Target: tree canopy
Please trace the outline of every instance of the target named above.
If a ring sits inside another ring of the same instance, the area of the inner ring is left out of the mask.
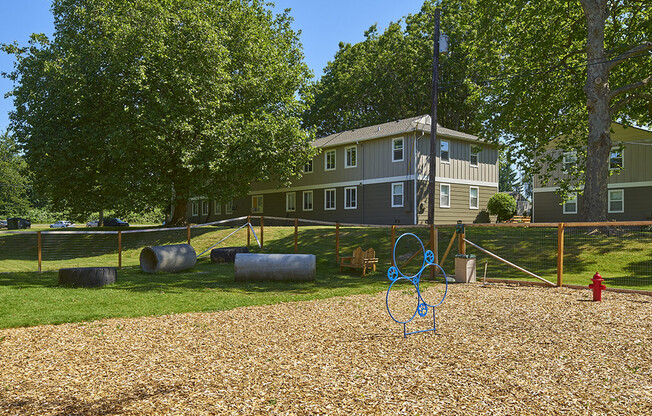
[[[20,154],[17,144],[7,131],[0,134],[0,218],[5,218],[13,216],[23,215],[29,207],[29,198],[28,200],[30,182],[26,163]]]
[[[581,0],[577,2],[554,0],[544,2],[484,0],[477,0],[473,18],[477,26],[477,38],[473,47],[474,64],[485,74],[492,74],[488,82],[476,82],[483,101],[483,127],[481,135],[488,139],[502,138],[510,149],[511,162],[517,161],[524,165],[526,174],[543,173],[543,180],[547,179],[545,172],[561,162],[563,151],[575,151],[579,158],[571,178],[557,181],[562,196],[584,186],[584,218],[591,221],[606,220],[608,160],[611,149],[610,126],[613,121],[650,127],[652,120],[651,78],[652,74],[652,9],[648,2],[636,0]],[[560,152],[548,152],[557,148]]]
[[[289,13],[274,15],[262,1],[198,0],[55,0],[52,7],[55,20],[54,36],[33,35],[28,46],[3,45],[3,49],[17,56],[16,70],[9,76],[14,80],[15,111],[10,116],[12,128],[25,150],[25,155],[35,173],[35,185],[51,197],[54,207],[78,213],[123,208],[131,210],[175,204],[174,224],[184,220],[188,198],[198,196],[224,201],[247,192],[251,181],[269,180],[287,181],[312,153],[309,134],[301,128],[301,117],[307,105],[298,97],[310,78],[296,33],[291,29]]]
[[[375,24],[365,32],[365,40],[356,44],[340,43],[338,51],[326,67],[322,78],[311,86],[314,102],[305,118],[306,125],[316,128],[318,136],[423,114],[430,114],[431,106],[434,12],[436,1],[427,0],[418,14],[410,14],[396,22],[392,22],[381,34]],[[468,18],[472,4],[468,1],[445,0],[440,28],[450,37],[450,52],[440,58],[440,82],[442,87],[439,94],[438,119],[441,125],[471,133],[477,132],[480,126],[477,116],[477,97],[467,83],[455,81],[471,78],[474,74],[470,72],[468,39],[472,38],[475,29]]]

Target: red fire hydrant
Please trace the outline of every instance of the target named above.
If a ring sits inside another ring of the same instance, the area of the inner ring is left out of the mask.
[[[589,285],[589,288],[593,289],[593,301],[601,301],[602,291],[606,289],[606,286],[601,284],[604,281],[599,273],[596,273],[591,280],[592,280],[593,283]]]

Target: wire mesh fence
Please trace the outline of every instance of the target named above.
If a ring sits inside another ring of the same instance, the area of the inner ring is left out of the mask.
[[[301,219],[251,216],[189,227],[110,231],[9,231],[0,233],[0,272],[25,272],[55,270],[66,267],[138,266],[140,252],[145,247],[190,242],[197,253],[209,257],[212,247],[249,246],[254,252],[316,254],[318,264],[336,266],[339,256],[350,256],[358,246],[364,250],[373,248],[378,259],[378,271],[384,274],[394,261],[404,275],[413,275],[422,267],[424,250],[433,249],[437,260],[449,277],[455,274],[455,256],[460,249],[455,225],[438,226],[433,230],[428,226],[368,226],[325,222]],[[652,221],[643,223],[560,224],[475,224],[465,226],[465,240],[555,284],[560,271],[565,285],[588,285],[590,279],[597,271],[601,274],[607,286],[652,291]],[[468,243],[465,252],[476,256],[476,274],[479,280],[485,275],[490,278],[532,281],[536,279]],[[393,242],[398,241],[393,258]],[[430,241],[434,230],[435,242]],[[414,235],[401,237],[406,232]]]
[[[486,250],[506,260],[551,282],[556,282],[557,276],[558,238],[558,229],[557,225],[543,226],[526,225],[520,226],[497,226],[467,226],[465,238]],[[476,255],[477,274],[484,277],[485,265],[487,271],[486,276],[490,278],[503,279],[512,279],[528,281],[537,279],[495,258],[471,245],[467,245],[465,252]]]

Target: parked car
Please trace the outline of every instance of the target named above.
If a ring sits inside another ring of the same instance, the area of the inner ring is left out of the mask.
[[[0,220],[0,228],[7,228],[7,221],[5,220]]]
[[[57,221],[53,224],[50,224],[50,228],[66,228],[68,227],[70,223],[67,221]]]
[[[94,220],[86,223],[86,227],[97,227],[99,226],[99,222],[98,220]]]
[[[104,226],[111,227],[128,227],[129,225],[128,223],[119,219],[115,218],[105,218],[104,221]]]
[[[26,229],[31,228],[31,222],[29,219],[25,219],[16,217],[12,218],[8,218],[7,221],[8,229]]]

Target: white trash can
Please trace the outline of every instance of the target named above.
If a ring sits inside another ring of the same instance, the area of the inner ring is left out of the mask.
[[[459,254],[455,256],[455,281],[461,283],[472,283],[476,282],[476,258],[474,254],[467,255]]]

